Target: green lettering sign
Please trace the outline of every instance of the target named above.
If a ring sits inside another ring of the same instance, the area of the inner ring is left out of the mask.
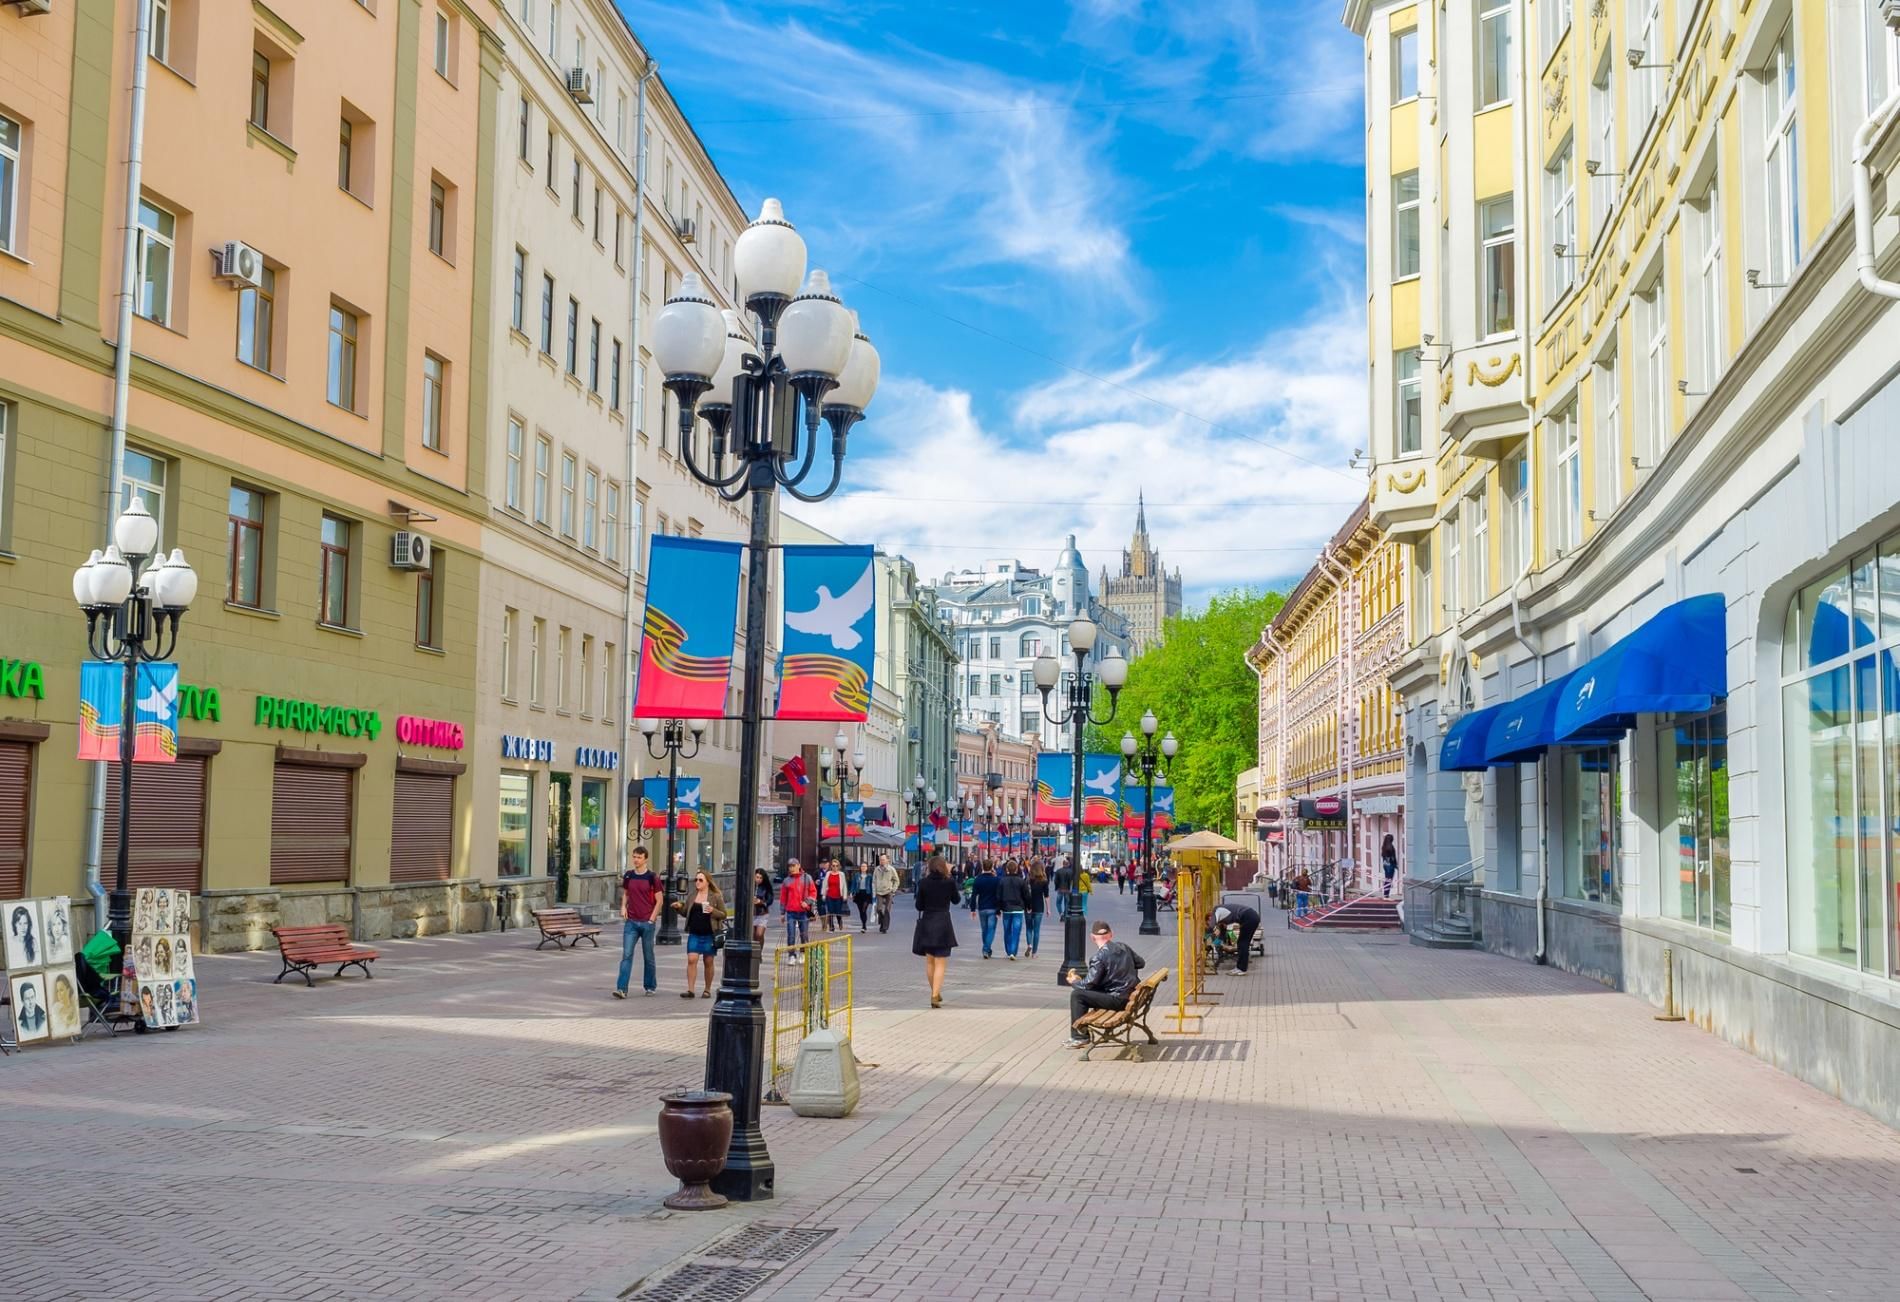
[[[261,695],[256,698],[256,707],[254,723],[258,726],[270,726],[272,722],[273,710],[275,703],[271,697]]]
[[[305,732],[319,731],[333,735],[378,737],[380,721],[376,711],[259,695],[257,699],[255,721],[259,725]],[[221,707],[217,689],[186,687],[181,690],[181,711],[192,717],[218,719]]]
[[[200,712],[196,717],[214,722],[221,722],[221,701],[219,689],[215,687],[200,689]]]
[[[44,700],[44,687],[42,666],[37,662],[0,658],[0,696],[16,698],[30,697]]]

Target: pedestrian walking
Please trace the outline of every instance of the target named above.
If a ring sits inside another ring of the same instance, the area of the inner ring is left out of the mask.
[[[1076,871],[1072,861],[1065,858],[1062,863],[1056,870],[1053,878],[1057,916],[1066,916],[1068,909],[1068,899],[1075,890]]]
[[[1308,912],[1312,885],[1310,875],[1303,867],[1294,878],[1293,887],[1295,894],[1295,918],[1305,917]]]
[[[649,867],[649,856],[645,846],[632,849],[630,869],[623,875],[623,951],[613,996],[622,999],[627,997],[635,946],[639,944],[643,954],[643,994],[650,996],[658,989],[654,944],[656,926],[662,910],[663,892],[661,880]]]
[[[844,929],[844,921],[848,911],[848,884],[841,860],[827,860],[819,885],[819,906],[822,919],[822,930],[826,933],[839,932]]]
[[[991,958],[998,919],[998,878],[986,862],[971,882],[969,896],[971,916],[979,919],[983,958]]]
[[[878,865],[873,873],[872,888],[876,899],[877,915],[880,933],[887,933],[891,922],[894,897],[901,885],[898,870],[892,865],[889,855],[880,853]]]
[[[1003,873],[996,886],[996,906],[1002,922],[1004,949],[1008,960],[1015,962],[1023,931],[1028,902],[1027,881],[1022,877],[1020,866],[1013,860],[1005,861]]]
[[[916,900],[918,915],[913,937],[913,953],[924,958],[931,1005],[932,1009],[942,1007],[942,988],[946,974],[947,960],[957,943],[949,911],[961,898],[947,862],[939,855],[933,855],[917,887]]]
[[[810,919],[817,906],[817,887],[803,872],[801,864],[796,858],[788,861],[786,875],[779,889],[779,900],[786,927],[786,946],[793,946],[808,943]]]
[[[1105,920],[1098,920],[1091,929],[1096,951],[1083,978],[1075,982],[1067,972],[1062,979],[1071,984],[1071,1028],[1068,1041],[1071,1047],[1084,1047],[1088,1042],[1086,1035],[1079,1035],[1073,1027],[1088,1011],[1096,1009],[1124,1009],[1139,980],[1138,970],[1143,964],[1143,959],[1124,943],[1114,940],[1111,925]]]
[[[680,996],[686,999],[694,999],[694,986],[700,983],[703,968],[703,988],[700,998],[711,998],[714,975],[714,961],[727,914],[722,893],[706,872],[695,873],[690,901],[674,901],[671,908],[684,915],[687,979],[687,987]]]
[[[875,898],[873,887],[873,873],[860,861],[858,867],[850,875],[851,901],[856,908],[859,916],[861,933],[868,931],[869,909]]]
[[[1126,894],[1128,875],[1126,867],[1122,862],[1116,862],[1114,874],[1118,887],[1118,894]]]
[[[1213,921],[1217,928],[1238,927],[1238,943],[1236,953],[1236,971],[1242,975],[1248,972],[1252,942],[1261,925],[1260,915],[1255,908],[1236,902],[1224,902],[1214,910]]]
[[[1027,879],[1025,915],[1025,957],[1035,957],[1039,950],[1040,933],[1047,910],[1049,887],[1047,875],[1041,864],[1037,864],[1031,868]]]
[[[774,895],[774,888],[768,873],[762,869],[756,869],[753,882],[754,902],[753,938],[755,947],[762,950],[767,928],[767,918]]]
[[[1380,852],[1383,880],[1383,895],[1388,898],[1392,895],[1398,867],[1397,853],[1394,836],[1389,833],[1384,836]]]

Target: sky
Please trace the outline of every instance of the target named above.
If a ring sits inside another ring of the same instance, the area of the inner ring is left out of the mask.
[[[1143,493],[1151,540],[1183,575],[1191,605],[1226,587],[1290,585],[1364,494],[1366,478],[1347,464],[1366,441],[1361,50],[1329,0],[619,0],[667,85],[747,212],[775,196],[881,353],[884,379],[864,422],[853,432],[841,490],[827,503],[792,508],[827,533],[909,555],[927,580],[999,556],[1047,567],[1073,533],[1092,572],[1118,568]]]

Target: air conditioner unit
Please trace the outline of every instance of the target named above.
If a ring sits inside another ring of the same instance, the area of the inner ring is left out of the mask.
[[[571,97],[579,104],[592,104],[591,75],[586,69],[576,67],[567,70],[565,80],[566,88]]]
[[[16,7],[22,16],[42,15],[50,13],[52,0],[0,0],[0,3],[8,4]]]
[[[394,534],[390,565],[395,569],[420,571],[430,569],[432,548],[431,540],[425,535],[407,531],[400,531]]]
[[[238,241],[227,241],[219,252],[219,268],[216,280],[236,288],[261,288],[264,266],[261,253],[251,247]]]
[[[675,217],[672,222],[676,234],[683,243],[693,243],[696,235],[696,224],[693,219],[684,217]]]

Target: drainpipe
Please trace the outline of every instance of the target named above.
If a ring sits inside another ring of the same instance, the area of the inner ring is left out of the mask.
[[[658,61],[650,57],[638,82],[634,144],[635,199],[632,232],[631,304],[629,329],[631,366],[638,375],[644,262],[643,231],[646,155],[644,127],[648,81],[658,74]],[[622,554],[626,568],[623,596],[620,685],[625,688],[630,678],[626,668],[635,652],[634,583],[639,536],[636,528],[637,478],[636,456],[638,429],[645,412],[639,409],[627,423],[624,469],[625,477],[622,527],[624,542]],[[617,775],[620,833],[615,859],[622,876],[629,870],[628,784],[632,763],[632,700],[620,712],[619,741],[621,768]],[[741,867],[736,867],[740,884],[746,881]],[[637,397],[643,397],[642,386],[633,385]],[[628,406],[644,405],[636,400]]]
[[[1320,553],[1320,561],[1340,584],[1341,606],[1340,644],[1342,649],[1343,677],[1341,719],[1344,723],[1355,719],[1356,683],[1356,659],[1353,643],[1351,618],[1354,614],[1352,569],[1339,559],[1335,549],[1329,546]],[[1352,859],[1354,878],[1358,877],[1361,864],[1360,856],[1354,852],[1354,838],[1357,830],[1355,817],[1353,755],[1357,739],[1347,736],[1349,729],[1342,726],[1340,755],[1342,764],[1347,856]]]
[[[1869,156],[1874,138],[1883,131],[1900,103],[1900,87],[1897,87],[1861,126],[1855,134],[1852,155],[1856,252],[1856,267],[1861,285],[1871,293],[1892,299],[1900,299],[1900,284],[1878,277],[1874,243],[1873,184]],[[1900,4],[1889,3],[1886,8],[1887,22],[1896,32],[1900,32]]]
[[[1278,641],[1271,623],[1262,629],[1262,639],[1273,652],[1278,685],[1276,695],[1277,721],[1275,735],[1275,804],[1281,809],[1282,845],[1281,868],[1285,870],[1291,866],[1292,844],[1287,838],[1287,794],[1285,762],[1286,758],[1286,647]]]
[[[104,514],[106,542],[110,542],[112,526],[123,489],[137,269],[138,211],[142,186],[143,139],[152,0],[137,0],[132,63],[132,80],[128,135],[120,288],[115,341],[111,431],[110,476]],[[101,928],[107,913],[106,893],[101,881],[102,845],[106,797],[106,762],[94,762],[89,779],[84,840],[84,877],[86,890],[93,900],[95,930]]]
[[[1539,824],[1538,865],[1538,884],[1536,896],[1536,927],[1537,937],[1534,961],[1541,966],[1548,963],[1547,940],[1547,907],[1549,896],[1549,815],[1545,763],[1539,760],[1537,772],[1537,804]],[[1523,571],[1511,587],[1511,613],[1514,638],[1531,655],[1536,668],[1536,683],[1539,688],[1544,685],[1545,674],[1543,657],[1540,648],[1533,644],[1524,628],[1521,615],[1520,598],[1523,586],[1530,577],[1531,567],[1528,561]]]

